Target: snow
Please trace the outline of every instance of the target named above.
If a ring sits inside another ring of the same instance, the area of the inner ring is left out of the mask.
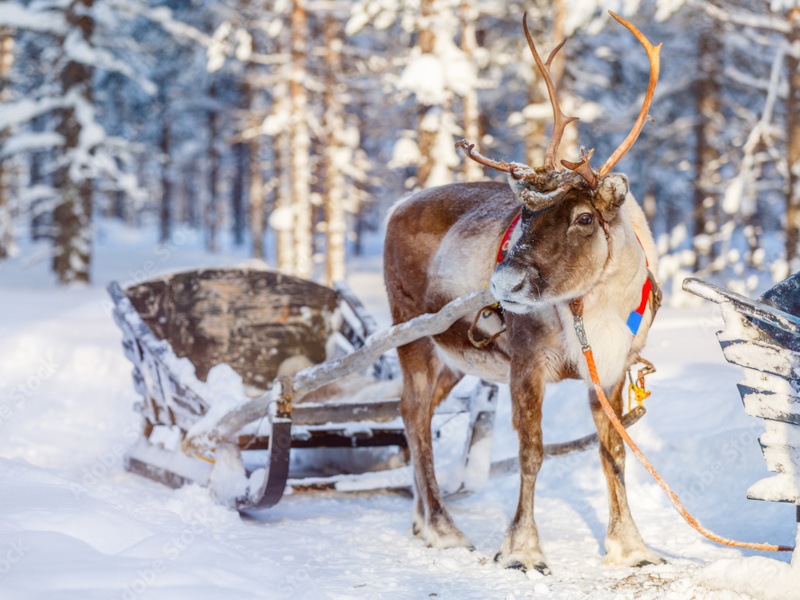
[[[700,579],[713,589],[725,590],[730,588],[732,581],[741,593],[765,600],[785,600],[791,598],[797,598],[800,593],[800,570],[792,568],[787,564],[759,557],[752,557],[744,560],[721,560],[703,569],[700,573]]]
[[[411,57],[407,66],[403,72],[398,85],[399,89],[408,90],[414,93],[419,103],[427,105],[437,105],[444,104],[448,97],[444,75],[445,69],[440,59],[432,54],[426,53],[418,53]]]
[[[269,222],[270,227],[276,231],[290,231],[294,225],[294,211],[291,207],[285,206],[281,206],[276,208],[270,213]]]
[[[226,21],[216,28],[210,44],[207,49],[207,68],[209,73],[213,73],[221,69],[224,64],[227,57],[230,54],[229,41],[232,31],[232,24]]]
[[[415,165],[419,158],[420,154],[418,146],[415,140],[410,137],[399,137],[394,146],[391,159],[387,166],[391,168],[402,168]]]
[[[416,48],[412,53],[398,84],[399,89],[414,93],[419,103],[432,106],[445,105],[453,93],[462,97],[476,87],[477,73],[473,62],[445,36],[436,37],[434,53],[422,53]]]
[[[799,598],[798,566],[791,567],[789,554],[764,554],[718,546],[699,536],[681,520],[647,474],[628,453],[627,478],[632,511],[646,541],[669,562],[640,569],[603,567],[601,556],[607,512],[605,484],[595,451],[546,461],[537,483],[537,520],[553,575],[546,577],[500,569],[492,560],[517,505],[517,475],[496,477],[474,494],[447,500],[454,517],[477,549],[431,550],[410,534],[411,499],[395,493],[298,493],[287,496],[275,507],[244,518],[217,502],[212,492],[196,485],[174,490],[123,470],[123,459],[138,432],[137,399],[103,285],[113,278],[123,282],[179,269],[241,263],[245,251],[205,254],[201,236],[179,230],[175,245],[157,246],[155,233],[141,233],[100,219],[92,285],[55,289],[46,264],[13,259],[0,264],[0,497],[0,586],[3,598],[22,600],[37,598],[257,599],[434,598],[465,600],[541,597],[550,599],[683,598],[710,599]],[[768,475],[757,439],[764,429],[761,421],[745,415],[736,386],[742,371],[725,362],[714,335],[722,326],[717,307],[707,303],[691,309],[662,308],[644,354],[659,367],[650,382],[653,394],[646,404],[649,413],[630,433],[701,522],[723,536],[792,545],[796,535],[794,506],[746,500],[747,487]],[[550,390],[545,406],[544,427],[546,443],[583,436],[593,428],[582,384],[569,381]],[[349,284],[383,326],[389,321],[378,256],[369,256],[350,265]],[[495,461],[517,452],[507,391],[502,387],[491,453]],[[24,239],[23,256],[36,252]]]

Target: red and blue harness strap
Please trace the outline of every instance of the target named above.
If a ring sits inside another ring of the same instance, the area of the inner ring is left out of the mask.
[[[641,302],[637,309],[631,312],[627,320],[627,325],[634,336],[637,334],[641,324],[645,310],[646,310],[652,289],[652,284],[649,278],[646,278],[642,289]]]
[[[652,284],[650,277],[646,277],[642,288],[640,304],[635,310],[631,312],[627,320],[627,325],[634,336],[636,336],[640,327],[644,313],[647,308],[649,299],[652,291]],[[649,261],[645,253],[646,268],[649,268]],[[644,251],[641,241],[637,235],[637,240]]]
[[[649,277],[646,277],[641,292],[641,298],[638,307],[629,314],[627,321],[627,325],[633,336],[637,335],[652,292],[652,283]],[[508,252],[511,238],[515,228],[519,223],[522,213],[518,213],[508,226],[505,232],[498,250],[496,262],[499,263],[506,259]],[[645,255],[646,267],[649,267],[649,262]],[[641,241],[637,238],[641,247]]]

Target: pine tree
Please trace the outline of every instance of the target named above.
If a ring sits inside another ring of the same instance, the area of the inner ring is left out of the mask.
[[[477,47],[476,30],[477,11],[472,0],[464,0],[460,8],[461,30],[461,48],[467,61],[475,61],[475,51]],[[465,92],[463,99],[463,133],[465,139],[479,142],[481,138],[480,123],[480,110],[477,89],[473,86]],[[483,170],[478,162],[467,160],[463,164],[463,175],[465,181],[479,181],[483,176]]]
[[[294,231],[295,259],[293,273],[299,277],[311,278],[313,271],[313,232],[311,196],[311,142],[307,119],[308,104],[307,81],[307,61],[309,29],[306,0],[292,0],[290,24],[291,32],[291,76],[289,85],[290,105],[291,188],[294,217]]]
[[[346,220],[344,201],[345,184],[343,170],[343,155],[346,151],[340,141],[344,129],[343,108],[338,98],[340,92],[339,81],[341,72],[342,30],[340,22],[334,14],[326,16],[324,44],[325,62],[324,124],[325,140],[323,149],[325,178],[323,188],[326,224],[326,280],[329,285],[336,281],[343,280],[345,276],[345,252]]]
[[[55,174],[55,185],[61,196],[53,217],[55,229],[53,260],[53,269],[57,275],[59,283],[86,282],[90,280],[92,233],[92,181],[84,170],[93,150],[82,137],[87,115],[92,113],[92,66],[71,57],[67,51],[67,61],[60,75],[63,97],[70,103],[60,110],[58,130],[64,141],[61,153],[63,165]],[[90,47],[95,24],[92,12],[94,0],[72,0],[65,11],[68,32],[62,43],[66,50],[69,44]]]
[[[800,47],[800,8],[795,6],[788,12],[788,22],[791,27],[787,39],[790,48],[794,48],[795,52],[788,53],[786,61],[788,88],[786,111],[787,153],[786,223],[786,258],[792,271],[800,270],[800,57],[795,50]]]
[[[698,66],[694,92],[697,116],[694,132],[695,138],[694,205],[693,217],[694,233],[693,243],[695,256],[695,271],[703,268],[714,261],[715,245],[712,237],[717,231],[719,214],[716,208],[721,204],[720,185],[720,158],[723,141],[721,131],[724,125],[721,102],[721,79],[724,62],[722,51],[722,29],[719,22],[701,17],[697,20],[703,23],[703,30],[697,37],[697,56]]]
[[[0,155],[0,261],[10,255],[13,243],[13,218],[11,208],[9,163],[8,159]],[[10,30],[4,27],[0,27],[0,104],[9,99],[9,79],[14,59],[14,39]],[[0,129],[0,148],[2,148],[7,137],[7,132]]]

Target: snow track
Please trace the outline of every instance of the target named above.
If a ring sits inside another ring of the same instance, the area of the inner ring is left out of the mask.
[[[449,503],[456,521],[477,549],[431,550],[410,535],[411,500],[397,493],[287,495],[277,507],[246,519],[216,504],[207,490],[197,487],[173,490],[123,471],[122,456],[135,437],[139,421],[131,408],[136,397],[102,285],[144,270],[147,276],[169,269],[238,261],[236,257],[215,258],[190,249],[194,241],[157,255],[148,241],[115,229],[99,243],[95,286],[54,291],[44,264],[29,268],[16,261],[0,266],[0,541],[0,599],[283,599],[501,599],[533,597],[567,599],[657,598],[698,599],[800,598],[800,584],[785,555],[766,556],[712,545],[684,524],[643,469],[628,455],[628,486],[633,513],[647,543],[668,560],[668,564],[637,569],[603,567],[602,551],[607,509],[604,481],[595,452],[546,460],[537,484],[536,515],[552,577],[502,570],[492,560],[517,503],[516,476],[493,479],[483,491]],[[714,336],[721,323],[711,308],[664,312],[657,318],[645,355],[657,365],[647,415],[630,433],[702,523],[723,535],[792,545],[795,536],[794,507],[746,500],[746,487],[767,474],[757,441],[762,426],[744,413],[735,385],[741,373],[725,363]],[[561,441],[588,433],[593,429],[583,386],[568,382],[550,390],[545,405],[545,442]],[[364,271],[352,266],[351,284],[384,326],[386,317],[379,270],[372,259]],[[502,392],[492,455],[499,460],[517,452],[506,390]]]

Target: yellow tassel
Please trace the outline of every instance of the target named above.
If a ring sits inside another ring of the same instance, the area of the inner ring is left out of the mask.
[[[634,380],[629,368],[628,375],[629,384],[628,387],[628,411],[632,411],[634,400],[638,407],[643,406],[644,401],[650,396],[651,392],[645,389],[645,376],[655,372],[654,366],[648,361],[641,359],[639,360],[645,364],[643,368],[638,370],[636,379]]]

